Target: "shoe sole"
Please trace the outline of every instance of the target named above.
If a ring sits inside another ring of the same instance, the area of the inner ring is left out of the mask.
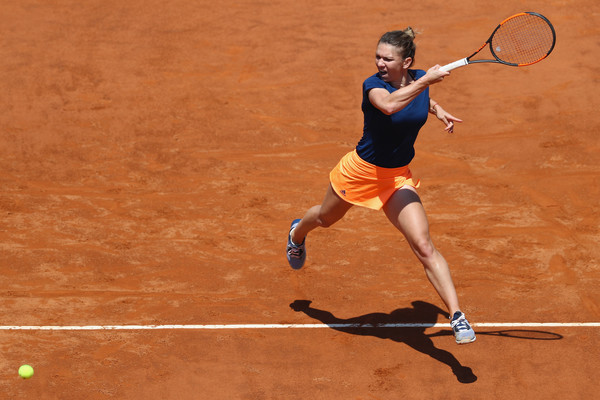
[[[474,339],[464,339],[460,341],[456,340],[456,343],[459,344],[466,344],[471,343],[475,341],[476,341],[476,337],[472,338]]]

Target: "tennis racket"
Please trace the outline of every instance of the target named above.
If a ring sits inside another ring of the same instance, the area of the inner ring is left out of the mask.
[[[548,56],[554,48],[556,40],[556,34],[554,28],[548,19],[539,13],[531,12],[523,12],[514,15],[504,20],[497,26],[489,38],[479,49],[469,56],[441,67],[442,71],[449,71],[453,69],[475,63],[498,63],[513,66],[526,66],[539,62]],[[484,59],[472,60],[487,44],[494,59]]]

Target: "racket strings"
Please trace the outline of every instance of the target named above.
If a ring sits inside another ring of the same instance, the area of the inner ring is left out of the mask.
[[[526,65],[531,64],[540,60],[547,56],[554,46],[555,36],[553,30],[545,20],[535,15],[527,14],[520,14],[504,22],[497,30],[492,38],[491,45],[491,49],[498,58],[503,61],[520,65]]]

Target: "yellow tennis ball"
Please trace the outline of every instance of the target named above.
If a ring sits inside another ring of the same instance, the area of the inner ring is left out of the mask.
[[[19,368],[18,372],[19,376],[24,379],[28,379],[32,377],[34,373],[34,369],[29,365],[23,365]]]

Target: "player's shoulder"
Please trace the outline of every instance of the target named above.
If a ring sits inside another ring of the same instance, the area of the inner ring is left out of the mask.
[[[378,72],[366,78],[363,84],[363,88],[365,91],[368,90],[375,88],[386,88],[386,83],[381,77]]]
[[[384,82],[379,73],[376,73],[366,78],[364,82]]]
[[[426,74],[426,71],[425,71],[421,69],[409,69],[410,73],[411,71],[415,79],[418,79],[422,77]]]

